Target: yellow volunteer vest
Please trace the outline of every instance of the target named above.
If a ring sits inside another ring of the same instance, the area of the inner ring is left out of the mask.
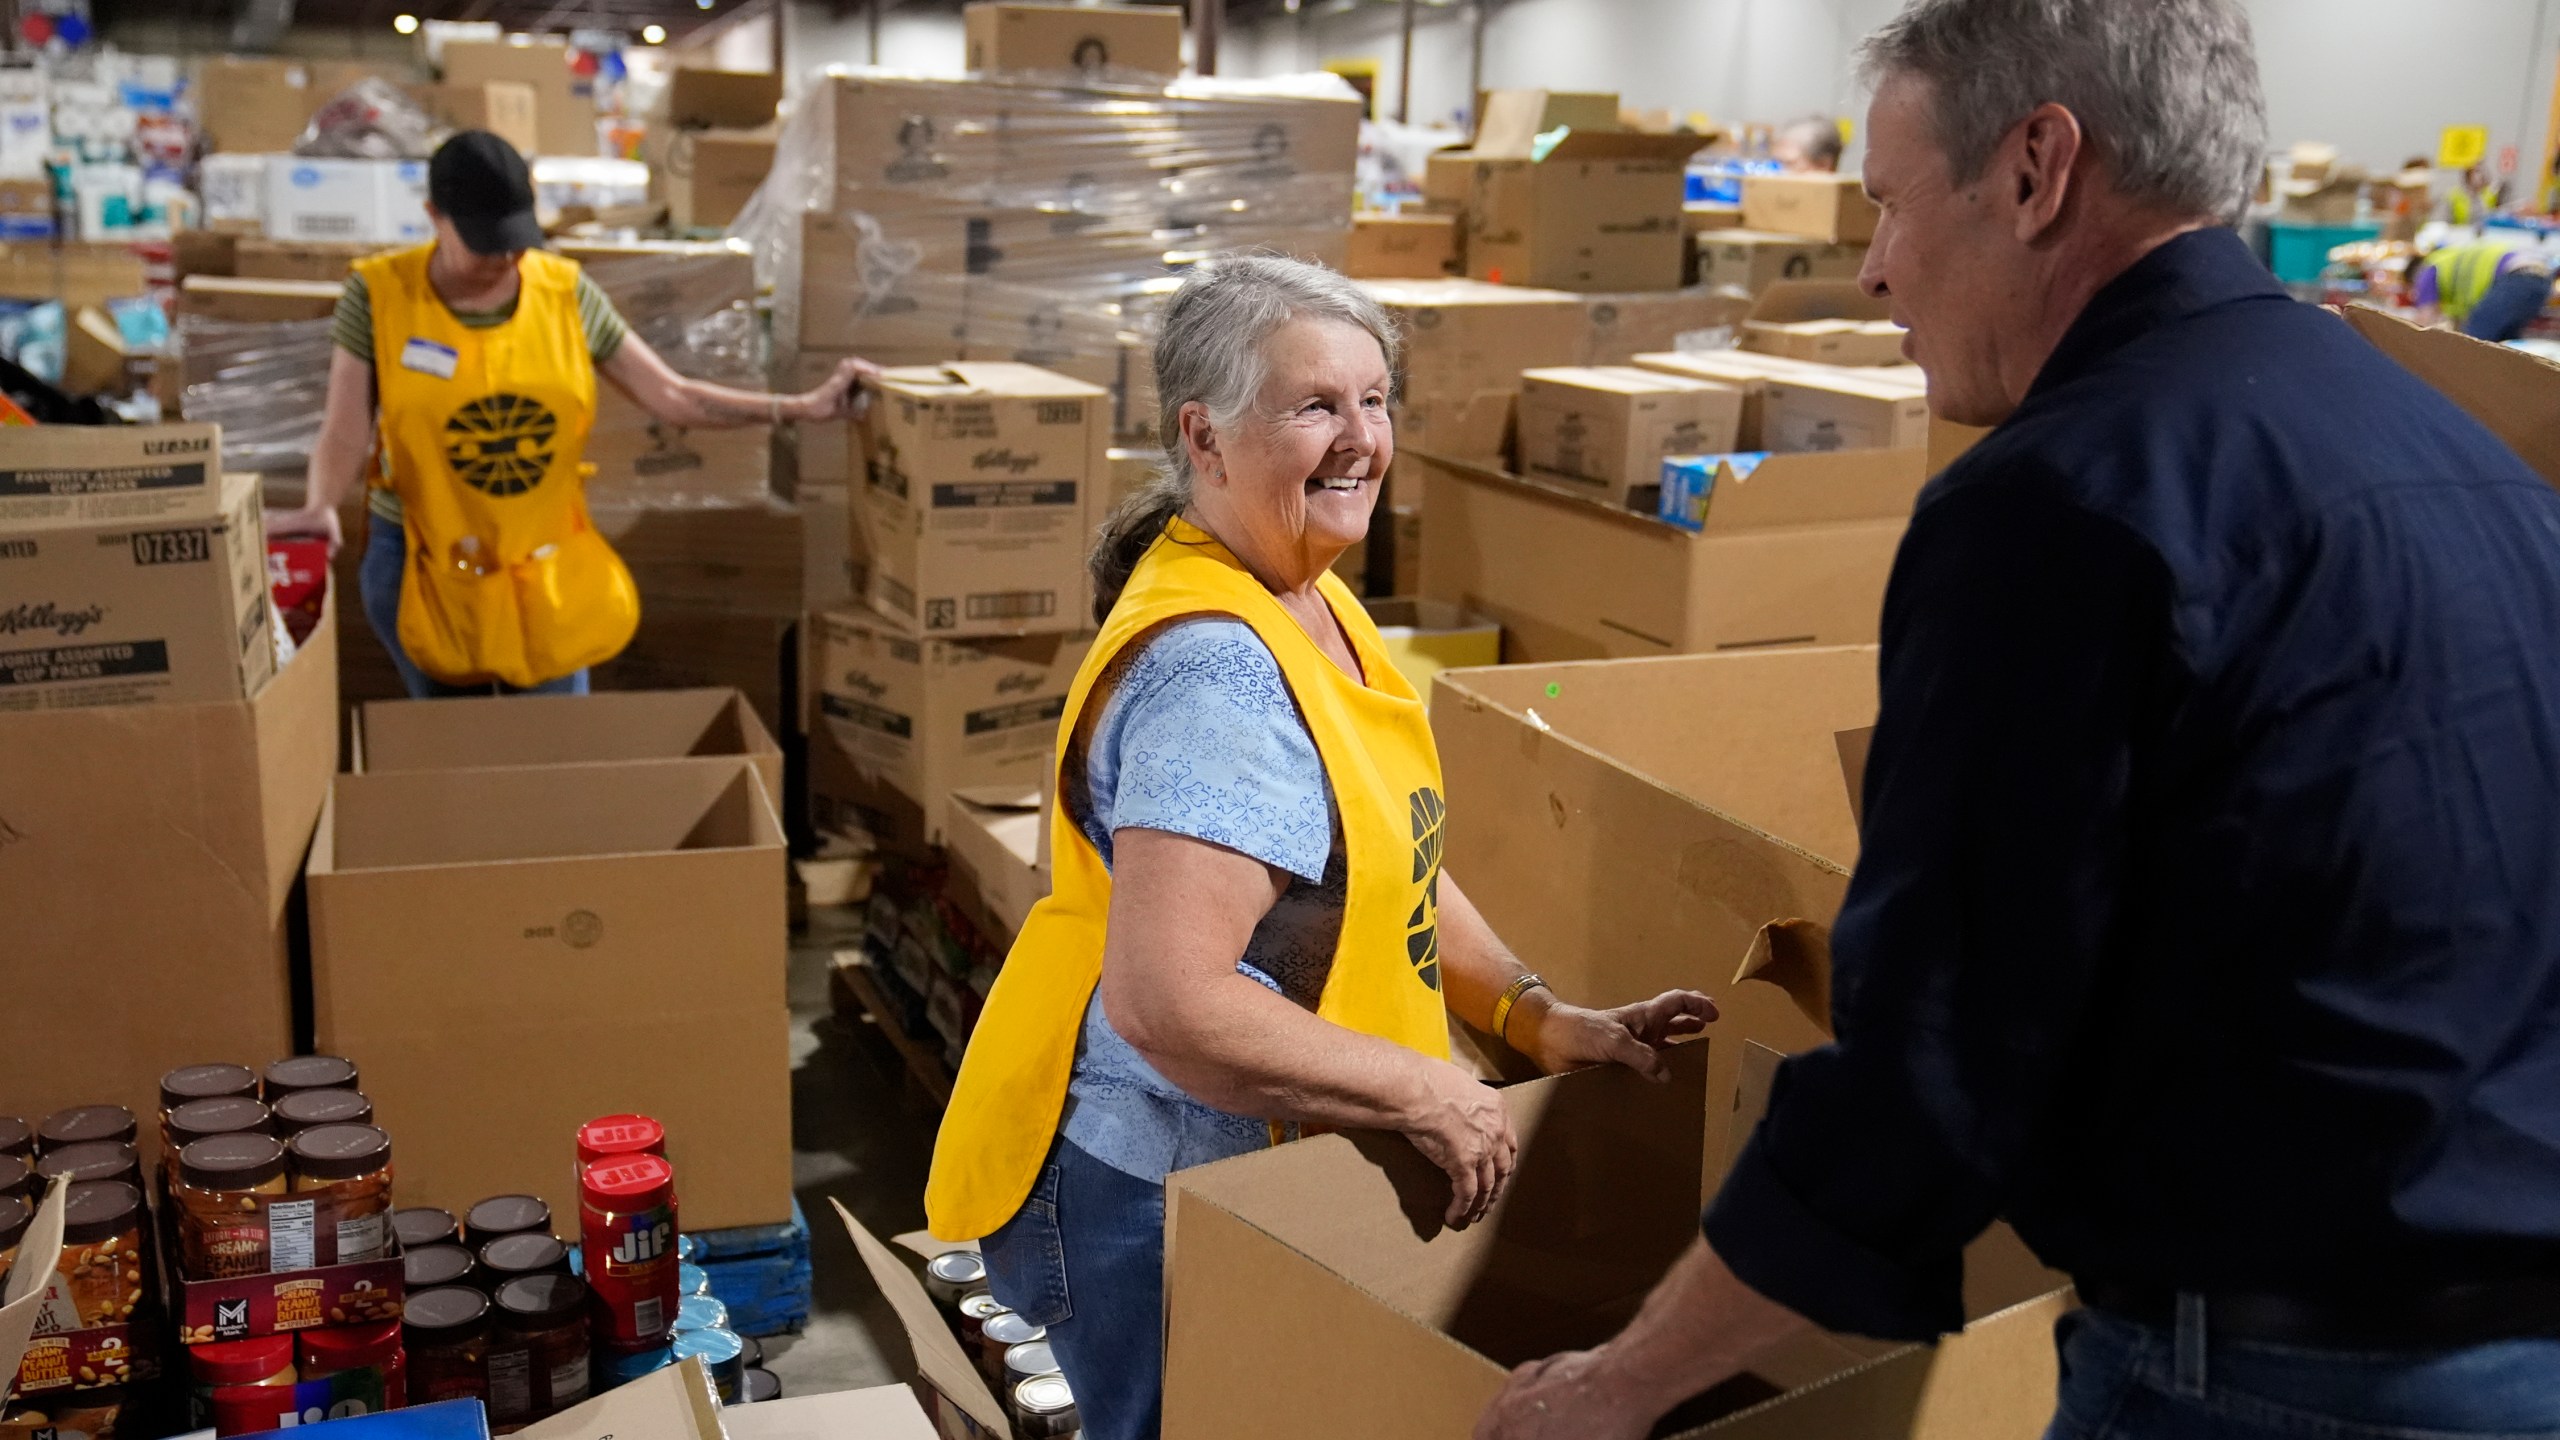
[[[428,280],[429,245],[359,260],[371,305],[381,444],[393,488],[402,501],[409,542],[398,621],[401,644],[423,671],[448,683],[532,686],[613,657],[636,631],[640,605],[632,576],[591,524],[584,497],[584,448],[595,416],[596,378],[576,300],[577,266],[538,250],[520,257],[520,295],[513,317],[493,328],[467,329],[434,292]]]
[[[2444,316],[2458,326],[2466,320],[2496,282],[2500,262],[2510,253],[2512,247],[2484,244],[2468,244],[2442,247],[2420,263],[2437,274],[2438,306]]]
[[[1096,679],[1123,646],[1165,620],[1202,613],[1230,615],[1250,625],[1275,657],[1319,752],[1342,824],[1348,877],[1347,903],[1332,970],[1316,1011],[1324,1020],[1444,1059],[1448,1054],[1446,1011],[1439,989],[1436,892],[1442,846],[1442,779],[1424,704],[1395,668],[1360,604],[1331,573],[1318,582],[1372,685],[1344,674],[1228,550],[1195,526],[1176,519],[1143,558],[1074,682],[1060,728],[1059,763]],[[1061,1117],[1084,1011],[1100,976],[1112,882],[1097,850],[1055,801],[1051,855],[1053,889],[1027,919],[982,1010],[940,1130],[926,1196],[930,1230],[946,1240],[980,1239],[1010,1220],[1034,1184]]]

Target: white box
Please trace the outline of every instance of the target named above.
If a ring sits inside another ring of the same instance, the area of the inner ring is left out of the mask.
[[[425,211],[428,191],[427,162],[419,160],[388,160],[375,162],[380,196],[379,226],[370,239],[389,244],[418,244],[433,239],[434,231]]]
[[[53,137],[49,106],[40,95],[32,99],[0,98],[0,179],[37,179],[47,176],[47,162]]]
[[[382,227],[383,187],[378,173],[379,161],[267,156],[265,233],[272,239],[367,242],[376,238]]]
[[[86,242],[134,238],[144,209],[142,193],[143,177],[140,167],[123,164],[82,164],[72,171],[79,238]]]
[[[211,225],[220,223],[262,225],[265,212],[266,178],[269,155],[216,153],[203,156],[199,163],[198,174],[206,224]]]

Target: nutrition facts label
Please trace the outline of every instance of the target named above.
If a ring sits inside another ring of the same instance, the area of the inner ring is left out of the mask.
[[[269,1269],[278,1273],[317,1267],[315,1219],[317,1200],[271,1201],[267,1207],[270,1258]]]
[[[389,1232],[389,1212],[378,1211],[370,1215],[349,1219],[340,1219],[335,1226],[336,1262],[342,1264],[379,1258],[386,1249]]]
[[[663,1297],[651,1296],[633,1301],[634,1329],[643,1336],[653,1336],[663,1334],[666,1328]]]
[[[582,1353],[555,1366],[550,1376],[549,1406],[555,1410],[585,1399],[590,1389],[591,1367],[588,1357]]]
[[[520,1417],[530,1414],[534,1407],[531,1384],[532,1372],[532,1356],[527,1350],[490,1351],[487,1357],[492,1417]]]

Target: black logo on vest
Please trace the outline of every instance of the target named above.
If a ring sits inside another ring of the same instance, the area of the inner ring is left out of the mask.
[[[538,486],[551,468],[559,421],[549,408],[529,397],[501,392],[474,400],[454,413],[445,426],[445,455],[450,468],[464,483],[484,493],[500,497],[520,495]]]
[[[1437,886],[1443,854],[1445,804],[1436,790],[1426,786],[1417,789],[1407,798],[1414,846],[1412,881],[1422,892],[1407,923],[1407,955],[1423,982],[1436,992],[1440,987],[1437,935]]]

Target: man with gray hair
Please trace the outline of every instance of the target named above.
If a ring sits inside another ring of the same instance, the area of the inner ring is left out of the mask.
[[[1771,141],[1771,156],[1788,174],[1834,173],[1838,170],[1844,147],[1839,124],[1827,116],[1810,115],[1791,122],[1779,129]]]
[[[2242,0],[1918,0],[1869,41],[1868,185],[1882,213],[1861,283],[1891,302],[1941,418],[1994,429],[1921,494],[1884,603],[1878,722],[1865,779],[1861,858],[1832,934],[1834,1043],[1788,1060],[1689,1252],[1616,1339],[1522,1367],[1478,1428],[1481,1440],[1631,1440],[1801,1326],[1921,1341],[1963,1326],[1964,1247],[1997,1218],[2076,1283],[2085,1308],[2062,1321],[2058,1440],[2560,1435],[2560,497],[2493,436],[2321,310],[2292,303],[2230,230],[2260,162],[2264,108]]]

